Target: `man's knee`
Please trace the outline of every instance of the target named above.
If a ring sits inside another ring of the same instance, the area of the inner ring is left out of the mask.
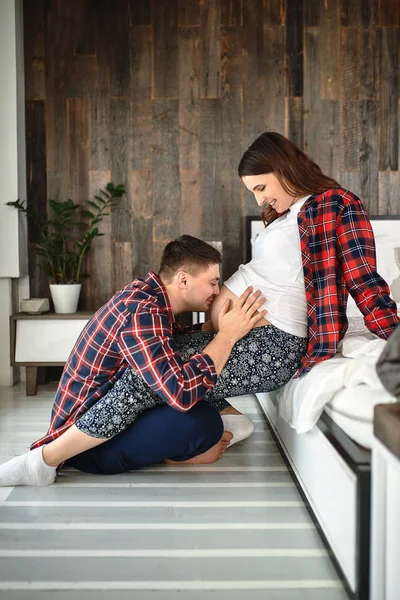
[[[184,452],[174,456],[169,456],[168,458],[179,461],[183,461],[203,453],[207,451],[220,441],[223,434],[223,423],[220,415],[218,411],[206,402],[201,401],[186,413],[180,413],[179,420],[183,435],[185,439],[185,448]]]
[[[205,401],[200,401],[186,414],[187,418],[187,426],[195,433],[199,435],[203,434],[215,444],[220,440],[223,434],[224,426],[219,412]]]

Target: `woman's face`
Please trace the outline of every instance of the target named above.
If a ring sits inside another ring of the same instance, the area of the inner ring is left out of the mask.
[[[265,205],[269,205],[275,209],[280,214],[286,211],[298,198],[289,194],[284,190],[276,176],[272,173],[257,175],[243,176],[242,179],[247,189],[254,194],[257,203],[261,208]]]

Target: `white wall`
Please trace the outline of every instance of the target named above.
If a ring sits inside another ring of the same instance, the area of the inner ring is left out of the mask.
[[[16,374],[10,366],[9,349],[9,315],[18,310],[20,297],[29,296],[27,251],[26,246],[26,223],[14,208],[5,206],[6,202],[16,200],[17,198],[26,199],[25,125],[24,73],[23,54],[23,23],[22,0],[0,0],[0,71],[3,83],[0,87],[0,180],[2,184],[2,193],[0,199],[0,338],[2,342],[0,346],[0,385],[12,385],[15,380]]]

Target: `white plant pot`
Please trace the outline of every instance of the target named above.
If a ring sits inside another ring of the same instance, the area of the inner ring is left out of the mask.
[[[77,312],[78,303],[81,289],[81,284],[50,284],[50,290],[54,306],[55,313],[73,313]]]

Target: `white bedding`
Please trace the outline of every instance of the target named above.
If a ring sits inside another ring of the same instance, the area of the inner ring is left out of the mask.
[[[316,424],[324,409],[353,439],[365,447],[369,447],[372,440],[372,430],[374,404],[396,402],[396,398],[387,392],[382,385],[376,373],[375,364],[384,347],[386,342],[369,332],[363,324],[363,319],[358,317],[350,320],[349,329],[335,357],[318,364],[307,374],[300,378],[292,380],[282,388],[270,394],[274,404],[278,407],[279,413],[298,433],[306,433]]]

